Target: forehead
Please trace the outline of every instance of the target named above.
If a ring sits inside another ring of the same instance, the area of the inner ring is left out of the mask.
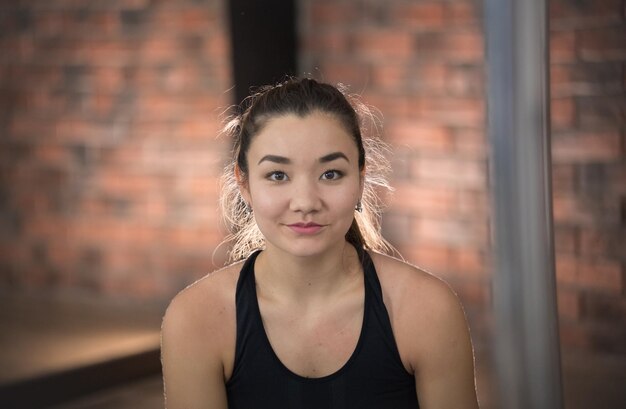
[[[341,121],[331,114],[315,112],[302,117],[292,114],[288,114],[270,118],[251,142],[249,155],[255,155],[275,154],[289,156],[295,153],[302,152],[315,159],[332,151],[341,151],[348,155],[358,155],[358,150],[355,141]]]

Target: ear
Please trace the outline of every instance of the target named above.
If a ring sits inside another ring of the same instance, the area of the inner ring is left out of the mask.
[[[241,170],[236,163],[234,166],[234,174],[237,184],[239,188],[239,192],[246,203],[251,206],[251,196],[249,190],[249,186],[248,181]]]

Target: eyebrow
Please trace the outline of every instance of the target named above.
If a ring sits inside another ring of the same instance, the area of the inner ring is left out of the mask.
[[[282,164],[290,164],[291,160],[288,158],[282,156],[274,155],[265,155],[259,160],[258,164],[262,163],[264,161],[268,161],[277,163]]]
[[[259,160],[258,164],[259,164],[265,161],[268,161],[281,164],[290,164],[291,160],[286,157],[275,155],[265,155]],[[349,162],[349,160],[345,154],[339,151],[335,152],[320,157],[318,161],[321,163],[325,163],[333,161],[342,158]]]
[[[320,163],[325,163],[330,162],[337,159],[342,158],[349,162],[349,160],[345,154],[341,152],[334,152],[327,155],[322,156],[319,160]]]

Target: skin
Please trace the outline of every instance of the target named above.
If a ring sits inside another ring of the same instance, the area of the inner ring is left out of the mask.
[[[258,297],[264,326],[274,350],[285,366],[298,375],[309,377],[321,377],[338,371],[352,354],[359,336],[363,315],[363,274],[354,248],[343,239],[353,219],[355,205],[362,194],[363,172],[359,170],[356,144],[340,123],[331,115],[314,112],[302,118],[292,115],[273,117],[253,140],[248,153],[248,175],[238,174],[242,196],[253,208],[256,221],[266,240],[266,249],[258,256],[255,267]],[[378,273],[397,344],[405,368],[414,375],[420,407],[424,409],[477,408],[471,341],[462,308],[456,296],[444,282],[412,266],[387,256],[370,252]],[[236,336],[235,291],[241,263],[237,263],[205,277],[178,294],[171,303],[164,318],[162,330],[162,358],[167,409],[227,409],[225,384],[232,374]],[[304,234],[291,226],[295,223],[317,223],[320,227]]]

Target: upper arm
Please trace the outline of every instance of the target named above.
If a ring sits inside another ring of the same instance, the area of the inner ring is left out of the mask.
[[[397,345],[406,368],[414,374],[418,398],[421,409],[474,409],[478,408],[474,378],[474,368],[473,351],[465,315],[458,298],[446,283],[431,275],[405,263],[382,255],[375,255],[375,263],[383,288],[385,303],[388,309]]]
[[[412,360],[415,371],[416,388],[421,407],[425,409],[464,408],[473,409],[478,408],[475,388],[473,351],[468,328],[464,313],[458,298],[446,284],[438,280],[429,284],[431,295],[427,303],[420,306],[425,310],[420,315],[427,321],[422,323],[418,331],[413,334],[416,347],[412,356]]]
[[[161,335],[161,353],[166,409],[226,409],[227,405],[222,358],[219,352],[219,347],[210,339],[211,331],[211,319],[207,319],[200,311],[204,310],[183,299],[179,295],[169,306],[163,320]]]

